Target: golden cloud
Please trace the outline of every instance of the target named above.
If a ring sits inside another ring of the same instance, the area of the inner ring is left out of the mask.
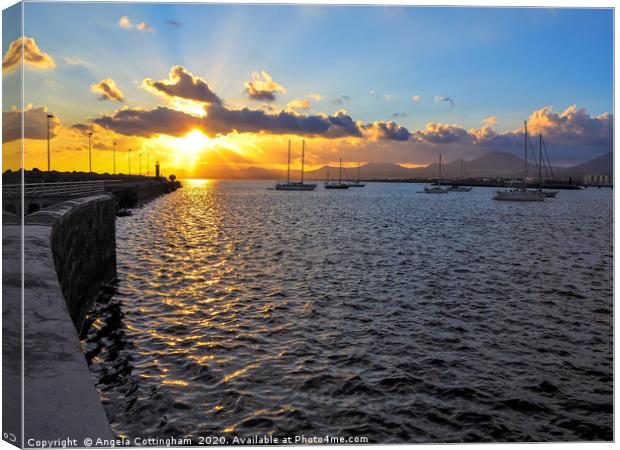
[[[49,69],[55,67],[55,61],[50,55],[42,51],[37,45],[34,39],[29,37],[23,37],[11,42],[8,50],[3,59],[2,64],[3,73],[7,74],[13,72],[21,63],[23,51],[23,60],[25,65],[37,69]]]
[[[119,20],[118,25],[124,28],[131,29],[136,29],[142,31],[152,31],[153,29],[148,23],[144,22],[143,22],[136,24],[132,23],[132,21],[127,17],[129,16],[122,16]]]
[[[96,94],[98,94],[100,100],[106,100],[123,102],[124,98],[123,92],[121,90],[116,84],[114,80],[110,79],[104,79],[97,83],[91,85],[91,91]]]
[[[203,103],[216,104],[220,104],[221,100],[213,91],[209,85],[203,78],[194,75],[182,66],[175,66],[170,71],[167,79],[158,81],[147,78],[143,81],[142,86],[150,92],[172,98],[179,98]]]
[[[302,100],[295,100],[288,103],[287,106],[288,109],[309,109],[311,105],[311,103],[307,100]]]
[[[497,122],[497,117],[492,116],[490,117],[484,118],[482,121],[482,123],[489,124],[496,124]]]
[[[277,92],[285,93],[287,92],[284,87],[272,80],[271,76],[265,71],[254,72],[250,81],[245,83],[246,91],[250,99],[264,101],[275,101]]]

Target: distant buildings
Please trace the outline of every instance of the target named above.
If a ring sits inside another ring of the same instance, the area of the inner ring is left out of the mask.
[[[593,173],[589,173],[584,176],[584,185],[610,185],[610,176],[607,174]]]

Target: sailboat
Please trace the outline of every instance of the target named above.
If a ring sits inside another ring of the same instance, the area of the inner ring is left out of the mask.
[[[364,183],[360,183],[360,164],[358,161],[357,173],[357,177],[356,181],[353,181],[348,183],[349,187],[364,187],[365,185]]]
[[[424,188],[424,192],[430,194],[445,194],[449,192],[448,189],[446,189],[441,187],[442,173],[442,162],[441,153],[439,156],[439,175],[438,182],[436,186],[428,186]]]
[[[291,150],[291,142],[289,139],[288,144],[288,160],[287,175],[287,179],[286,183],[277,183],[275,187],[276,190],[297,191],[313,191],[318,185],[311,183],[304,183],[304,170],[305,148],[305,140],[302,140],[302,148],[301,171],[301,180],[298,182],[292,182],[290,178]]]
[[[342,182],[342,160],[340,157],[339,174],[339,178],[338,182],[330,182],[329,179],[329,166],[327,169],[327,178],[324,185],[325,189],[345,189],[349,188],[350,185]]]
[[[472,187],[456,185],[454,183],[452,186],[448,187],[448,191],[457,192],[468,192],[472,190]],[[460,180],[464,180],[464,172],[463,168],[464,164],[463,160],[461,157],[460,164]]]
[[[524,157],[525,159],[524,164],[523,187],[519,189],[515,189],[500,191],[496,191],[493,197],[495,200],[504,201],[518,201],[522,202],[531,201],[542,201],[546,198],[545,194],[540,191],[532,191],[527,189],[527,173],[528,165],[527,161],[528,149],[528,143],[527,120],[524,123]]]
[[[548,198],[553,198],[557,195],[559,191],[555,191],[543,190],[543,182],[542,169],[544,164],[546,164],[543,158],[542,153],[544,142],[542,134],[539,134],[539,162],[538,166],[539,176],[539,192],[542,192]],[[550,163],[549,165],[549,169],[551,172],[552,180],[553,178],[553,174]],[[547,166],[545,165],[545,171],[547,171]],[[545,153],[546,151],[546,144],[545,146]],[[548,160],[548,153],[547,158]]]

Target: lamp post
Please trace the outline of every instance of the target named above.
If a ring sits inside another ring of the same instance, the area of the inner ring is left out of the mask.
[[[116,165],[115,152],[116,142],[113,142],[113,174],[116,174]]]
[[[50,172],[51,170],[51,155],[50,136],[50,119],[54,117],[52,114],[47,114],[47,171]]]
[[[142,160],[142,154],[140,151],[139,156],[139,171],[138,175],[141,176],[142,172],[141,162]]]
[[[150,151],[147,150],[147,177],[150,177],[150,166],[149,168],[150,162]]]
[[[131,153],[132,149],[129,149],[128,152],[128,175],[131,175]]]
[[[92,162],[91,143],[91,137],[93,134],[94,133],[90,132],[88,134],[88,140],[89,158],[89,173],[92,174]]]

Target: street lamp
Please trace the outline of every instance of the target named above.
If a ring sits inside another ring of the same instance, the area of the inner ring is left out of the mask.
[[[131,153],[132,149],[129,149],[128,152],[128,175],[131,175]]]
[[[151,151],[147,150],[147,177],[150,177],[150,152]]]
[[[89,132],[88,135],[89,157],[89,171],[91,175],[92,173],[92,162],[91,143],[91,136],[94,134],[91,132]]]
[[[141,168],[142,170],[141,164],[142,158],[142,154],[140,151],[139,156],[139,171],[138,175],[140,176],[142,175],[142,171]]]
[[[113,174],[116,174],[116,165],[115,152],[116,142],[113,142]]]
[[[50,119],[54,117],[52,114],[47,114],[47,169],[49,173],[51,170],[51,156],[50,137]]]

